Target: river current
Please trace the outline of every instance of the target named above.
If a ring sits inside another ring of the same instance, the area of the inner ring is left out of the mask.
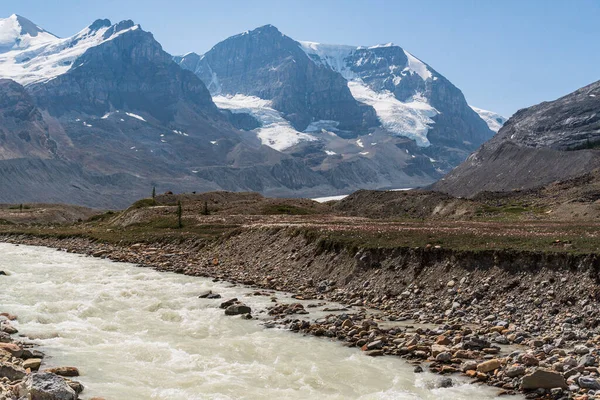
[[[201,278],[161,272],[128,264],[77,255],[40,247],[20,246],[0,243],[0,266],[9,276],[0,276],[0,311],[17,314],[19,333],[32,339],[46,355],[42,368],[54,366],[77,366],[83,375],[78,379],[84,384],[83,400],[99,395],[109,400],[166,399],[188,400],[197,399],[442,399],[452,400],[494,399],[497,392],[492,388],[467,384],[457,378],[453,388],[436,388],[435,383],[441,378],[430,373],[414,374],[412,366],[400,358],[390,357],[369,358],[357,349],[347,348],[332,340],[304,336],[281,329],[266,329],[258,319],[244,320],[239,317],[226,317],[218,306],[221,300],[198,299],[198,293],[209,289],[221,294],[224,299],[237,296],[256,311],[271,304],[270,297],[248,295],[252,289]],[[290,296],[281,293],[277,295],[282,300]]]

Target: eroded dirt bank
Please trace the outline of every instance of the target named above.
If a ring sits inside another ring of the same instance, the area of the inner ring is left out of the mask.
[[[599,295],[600,263],[596,256],[567,253],[508,251],[455,251],[436,247],[361,250],[349,248],[287,228],[254,228],[240,231],[214,242],[188,240],[177,243],[141,243],[125,246],[96,243],[80,238],[67,239],[39,238],[28,236],[3,236],[2,241],[62,248],[68,251],[130,262],[167,271],[210,277],[271,289],[289,291],[304,299],[335,300],[348,306],[344,313],[334,313],[328,318],[310,322],[297,307],[277,305],[271,311],[272,318],[293,330],[340,339],[347,345],[360,347],[370,356],[386,354],[400,355],[442,374],[462,373],[500,388],[506,392],[525,391],[530,398],[563,398],[600,395],[598,372],[600,348],[598,299]],[[365,306],[380,310],[375,316],[366,312]]]

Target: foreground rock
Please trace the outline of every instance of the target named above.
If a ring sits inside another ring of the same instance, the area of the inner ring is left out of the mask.
[[[78,396],[76,392],[72,389],[62,377],[48,372],[43,372],[39,373],[34,373],[28,376],[26,380],[22,384],[19,390],[19,395],[32,400],[77,400]]]
[[[249,306],[239,303],[241,304],[235,304],[231,305],[225,309],[225,315],[231,316],[234,315],[250,314],[252,310]]]
[[[526,390],[535,389],[550,389],[559,388],[564,389],[569,388],[567,384],[564,377],[559,373],[548,370],[542,369],[538,369],[531,374],[523,376],[522,383],[522,388]]]

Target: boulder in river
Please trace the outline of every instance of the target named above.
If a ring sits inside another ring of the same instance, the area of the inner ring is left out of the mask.
[[[501,363],[499,359],[492,359],[481,363],[477,366],[477,370],[478,372],[487,373],[499,368],[501,365]]]
[[[28,369],[26,368],[30,368],[33,372],[39,370],[40,366],[41,366],[42,360],[41,358],[29,358],[23,362],[23,368]]]
[[[19,396],[36,400],[77,400],[77,394],[67,383],[62,377],[48,372],[43,372],[39,373],[34,373],[28,376],[19,388]]]
[[[21,356],[23,352],[23,350],[19,345],[12,343],[0,343],[0,350],[3,350],[9,353],[14,357],[18,357],[17,358]]]
[[[229,306],[225,309],[225,315],[234,315],[249,314],[251,313],[251,309],[250,307],[240,303],[241,304],[233,304]]]
[[[222,309],[226,309],[232,305],[234,305],[239,300],[236,298],[232,298],[220,304],[220,308]]]

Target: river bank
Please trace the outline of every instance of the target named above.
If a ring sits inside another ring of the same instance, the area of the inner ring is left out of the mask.
[[[79,376],[79,371],[74,367],[61,367],[40,369],[43,362],[44,354],[36,349],[35,345],[25,340],[16,338],[18,330],[13,324],[17,321],[17,316],[6,312],[0,312],[0,400],[30,399],[65,400],[77,400],[79,395],[84,389],[83,385],[72,378]],[[5,275],[5,271],[0,271],[0,275]]]
[[[491,266],[473,259],[468,263],[469,254],[444,254],[434,248],[424,252],[389,251],[380,253],[368,251],[351,254],[346,249],[324,248],[321,243],[283,229],[257,229],[239,233],[214,243],[189,240],[178,243],[138,243],[126,246],[93,242],[81,238],[69,239],[39,238],[28,236],[4,236],[2,241],[46,246],[190,275],[208,277],[269,289],[293,292],[298,299],[329,300],[344,304],[347,310],[312,322],[297,311],[304,308],[281,305],[270,311],[273,320],[294,331],[339,339],[348,346],[361,348],[367,356],[399,355],[430,371],[450,376],[459,373],[496,387],[504,394],[524,392],[528,398],[565,398],[576,396],[594,396],[600,385],[597,380],[600,337],[597,330],[598,312],[595,306],[596,260],[589,257],[553,260],[549,255],[536,261],[532,254],[496,254]],[[365,312],[365,306],[379,311],[375,314]]]

